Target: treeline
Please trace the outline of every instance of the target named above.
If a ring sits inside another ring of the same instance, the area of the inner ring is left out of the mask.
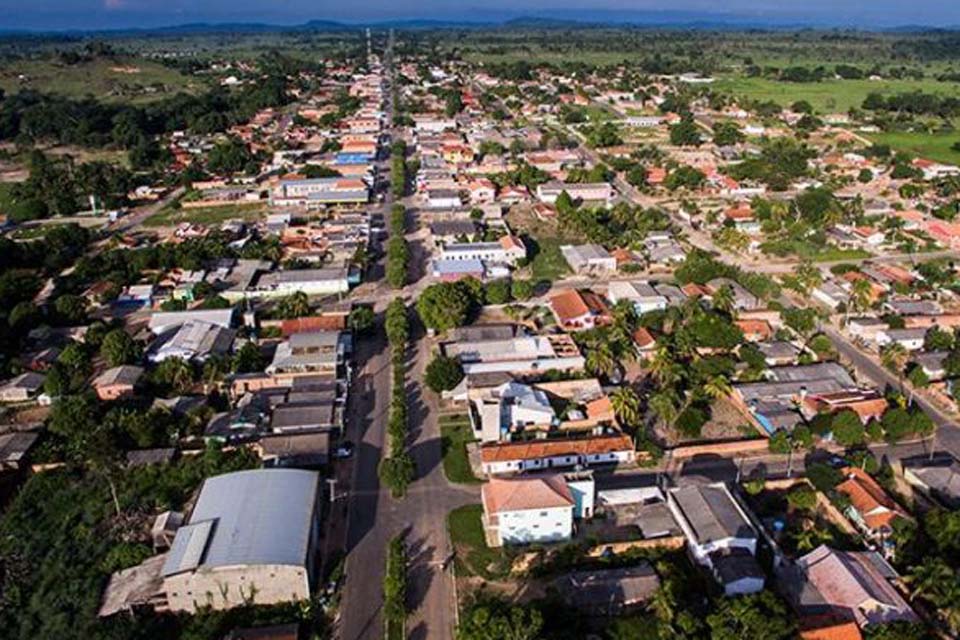
[[[930,94],[917,91],[897,94],[886,97],[878,93],[870,93],[865,99],[862,105],[863,109],[876,112],[883,112],[916,116],[935,116],[947,119],[957,117],[960,113],[960,98]]]
[[[396,203],[391,210],[390,223],[390,237],[387,247],[386,280],[395,289],[401,289],[407,282],[409,275],[410,252],[408,243],[405,238],[405,218],[406,212],[404,206]]]
[[[208,134],[222,131],[233,125],[247,121],[260,109],[285,105],[292,99],[287,90],[287,79],[281,76],[268,76],[237,91],[219,87],[199,95],[180,94],[147,105],[109,104],[89,98],[79,100],[31,91],[22,91],[12,95],[0,95],[0,139],[30,144],[40,141],[91,147],[114,146],[129,150],[145,145],[156,135],[182,130],[198,134]]]
[[[106,209],[119,207],[126,204],[129,191],[137,185],[138,181],[130,171],[118,165],[100,161],[76,164],[71,157],[51,158],[38,151],[32,151],[28,159],[27,166],[30,174],[26,181],[12,184],[7,212],[10,221],[19,222],[56,216],[68,216],[90,207],[89,197],[94,197],[97,208]]]
[[[395,298],[386,309],[385,326],[386,333],[391,349],[393,377],[387,428],[389,439],[389,456],[382,460],[379,473],[381,479],[395,497],[403,497],[410,483],[414,480],[416,473],[416,465],[408,450],[409,425],[408,406],[405,377],[406,361],[406,352],[410,335],[410,328],[407,308],[402,298]]]

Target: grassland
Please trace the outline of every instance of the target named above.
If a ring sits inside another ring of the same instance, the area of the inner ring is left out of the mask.
[[[933,134],[922,132],[891,132],[887,133],[871,134],[867,137],[875,143],[888,145],[892,148],[912,155],[947,163],[960,165],[960,151],[951,148],[960,141],[960,134],[947,135],[943,134]]]
[[[475,484],[481,482],[473,474],[469,462],[466,449],[466,445],[473,440],[469,419],[465,416],[443,416],[440,421],[444,473],[450,482],[464,484]]]
[[[173,226],[185,222],[197,224],[212,225],[219,224],[231,220],[255,221],[261,218],[265,211],[264,205],[258,203],[254,204],[242,204],[218,207],[189,209],[166,207],[144,221],[144,226],[158,227]]]
[[[129,58],[99,58],[71,65],[65,64],[52,57],[34,59],[14,60],[0,66],[0,88],[9,93],[15,93],[23,89],[30,89],[75,98],[90,96],[106,101],[121,102],[147,102],[165,97],[181,91],[192,92],[200,90],[203,86],[202,80],[191,77],[152,61]]]
[[[859,108],[869,93],[880,93],[886,95],[919,91],[960,97],[960,83],[946,83],[930,79],[918,80],[826,80],[815,83],[792,83],[760,78],[729,75],[719,78],[712,86],[716,90],[752,100],[773,101],[783,106],[788,106],[796,101],[807,100],[819,113],[845,112],[854,107]]]

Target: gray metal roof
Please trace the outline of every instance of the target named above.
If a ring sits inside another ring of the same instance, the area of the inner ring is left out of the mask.
[[[702,545],[727,538],[756,539],[756,533],[741,513],[727,489],[722,485],[710,485],[706,486],[688,485],[671,491],[676,503],[695,534],[698,544]]]
[[[178,530],[163,570],[164,576],[201,567],[272,564],[302,566],[306,561],[317,493],[319,476],[316,472],[287,469],[258,469],[230,473],[210,478],[205,481],[188,525]]]

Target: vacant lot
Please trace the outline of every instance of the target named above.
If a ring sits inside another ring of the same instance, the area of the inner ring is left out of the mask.
[[[860,80],[828,80],[810,83],[792,83],[760,78],[737,76],[728,76],[718,80],[712,87],[717,90],[753,100],[772,101],[786,107],[798,100],[807,100],[819,113],[847,112],[850,108],[860,108],[867,95],[871,93],[880,93],[886,95],[919,91],[943,95],[960,96],[960,84],[939,82],[934,80],[884,80],[880,81]]]
[[[144,102],[158,99],[183,91],[191,92],[202,88],[202,82],[154,62],[129,58],[100,58],[71,65],[64,64],[53,58],[45,59],[13,61],[0,66],[0,88],[9,93],[15,93],[24,88],[76,98],[91,96],[105,101]]]
[[[474,441],[469,418],[465,415],[453,415],[451,416],[441,416],[440,421],[444,472],[449,482],[465,484],[473,484],[481,482],[474,476],[469,463],[466,448],[467,443]]]
[[[255,221],[261,218],[265,212],[265,208],[263,204],[256,203],[206,208],[187,209],[167,207],[144,221],[144,226],[160,227],[165,226],[173,226],[185,222],[208,225],[215,225],[231,220]]]

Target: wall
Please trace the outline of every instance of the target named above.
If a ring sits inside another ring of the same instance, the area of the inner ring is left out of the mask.
[[[208,605],[214,609],[229,609],[247,604],[253,592],[253,603],[260,605],[280,603],[308,599],[310,594],[307,572],[305,567],[278,565],[254,565],[204,569],[174,575],[164,579],[164,587],[171,611],[195,612],[198,607]]]
[[[572,535],[573,515],[573,507],[558,508],[504,512],[498,514],[499,533],[503,544],[517,544],[554,541],[569,539]]]
[[[684,547],[686,543],[686,539],[682,536],[672,536],[667,537],[601,544],[593,547],[587,552],[590,557],[599,557],[611,551],[615,554],[624,553],[632,549],[651,549],[655,548],[676,549],[680,549]]]

